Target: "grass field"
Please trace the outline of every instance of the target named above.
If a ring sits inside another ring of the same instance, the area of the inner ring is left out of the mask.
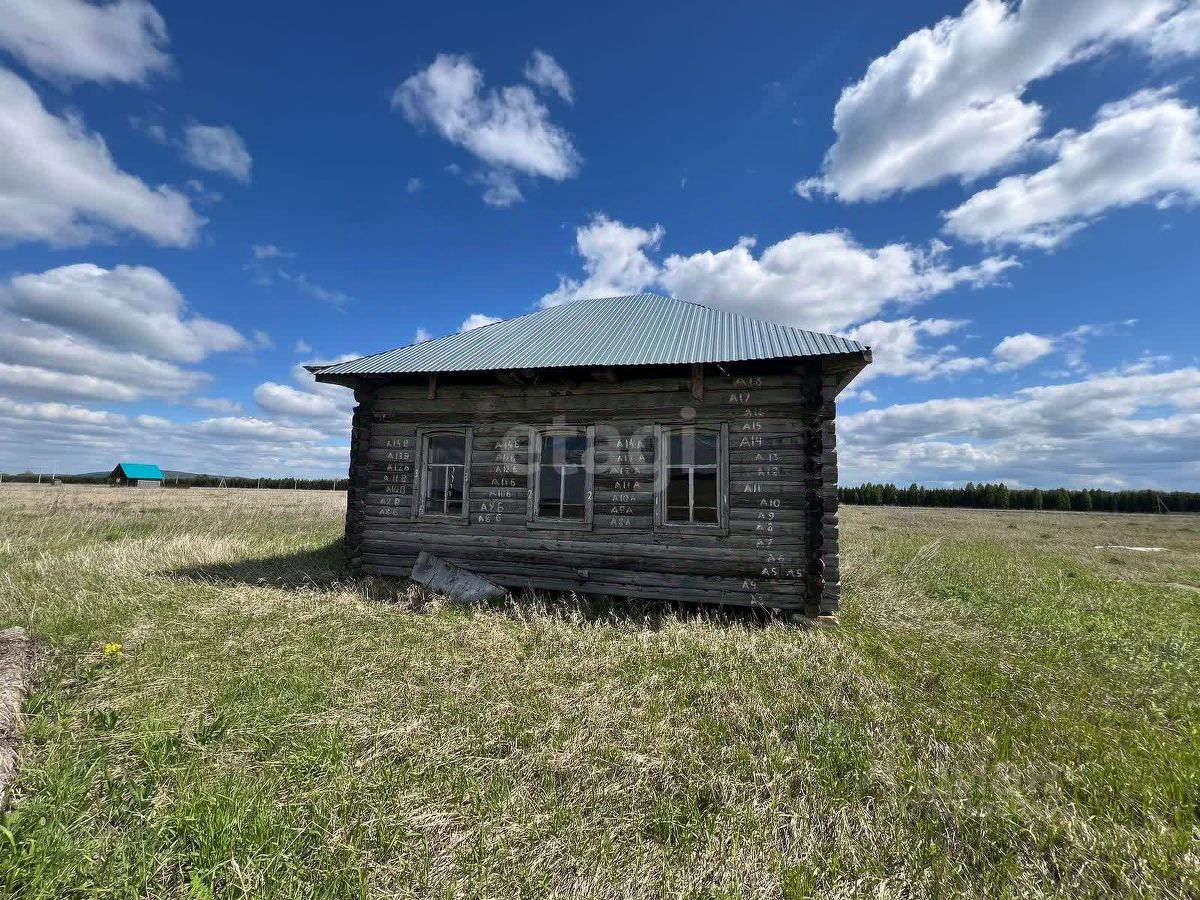
[[[26,624],[49,652],[42,679],[26,703],[27,733],[13,799],[0,824],[0,894],[34,897],[897,897],[1185,897],[1200,891],[1200,518],[846,508],[844,512],[844,624],[833,630],[757,624],[628,605],[530,601],[476,611],[446,606],[399,582],[351,580],[339,574],[341,493],[0,488],[0,625]],[[1106,543],[1169,548],[1159,554],[1093,548]]]

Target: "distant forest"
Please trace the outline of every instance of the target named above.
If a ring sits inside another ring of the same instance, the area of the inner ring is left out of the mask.
[[[946,507],[1072,511],[1100,511],[1125,513],[1200,512],[1200,493],[1179,491],[1132,490],[1112,491],[1096,489],[1013,489],[1003,484],[971,483],[959,488],[928,488],[915,484],[905,487],[889,484],[866,483],[856,487],[839,487],[839,502],[852,505]]]
[[[1076,511],[1095,511],[1129,513],[1200,513],[1200,493],[1180,491],[1133,490],[1111,491],[1096,489],[1014,489],[1002,483],[971,483],[959,488],[928,488],[914,483],[906,488],[891,484],[866,483],[853,487],[839,487],[839,502],[851,505]],[[347,479],[256,478],[224,476],[225,487],[235,488],[345,490],[348,485]],[[167,472],[164,488],[218,487],[223,476],[215,475]],[[108,477],[95,475],[64,475],[57,478],[65,484],[105,484]],[[37,483],[38,474],[26,472],[18,474],[0,474],[1,482]],[[49,476],[42,476],[42,483],[49,483]]]

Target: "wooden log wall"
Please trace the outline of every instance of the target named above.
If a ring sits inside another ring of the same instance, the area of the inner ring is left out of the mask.
[[[837,381],[812,364],[784,369],[748,364],[632,376],[631,371],[534,376],[532,384],[452,380],[444,374],[438,383],[381,384],[356,391],[346,542],[351,564],[367,574],[407,576],[419,551],[429,551],[506,586],[780,608],[814,615],[836,609],[838,596],[836,468],[832,395]],[[728,484],[727,531],[701,534],[654,526],[655,426],[689,425],[728,430]],[[595,426],[593,516],[589,526],[570,530],[544,528],[526,520],[532,482],[528,473],[530,426]],[[419,429],[463,426],[473,429],[468,498],[469,514],[462,522],[435,521],[415,515]]]
[[[367,496],[371,474],[370,452],[375,392],[372,388],[357,388],[355,392],[356,405],[352,416],[350,463],[348,477],[345,539],[344,543],[348,565],[353,573],[358,573],[362,567],[362,553],[366,522]]]
[[[814,563],[821,575],[819,600],[815,609],[810,608],[809,613],[830,614],[836,612],[840,604],[840,570],[839,551],[838,478],[835,419],[836,414],[835,395],[841,376],[837,374],[826,374],[821,377],[821,458],[820,512],[821,538],[819,554]]]

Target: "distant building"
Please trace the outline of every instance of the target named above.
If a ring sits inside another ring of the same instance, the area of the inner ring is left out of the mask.
[[[150,487],[161,487],[164,482],[164,475],[158,465],[122,462],[118,464],[110,474],[109,479],[110,483],[121,486]]]

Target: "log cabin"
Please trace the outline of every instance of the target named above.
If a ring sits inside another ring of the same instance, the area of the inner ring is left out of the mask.
[[[870,348],[849,339],[788,327],[660,295],[640,294],[577,301],[475,329],[338,364],[309,367],[318,381],[346,386],[355,392],[345,542],[351,569],[370,575],[408,576],[419,552],[426,551],[506,587],[761,607],[814,616],[836,612],[840,595],[835,398],[871,360]]]

